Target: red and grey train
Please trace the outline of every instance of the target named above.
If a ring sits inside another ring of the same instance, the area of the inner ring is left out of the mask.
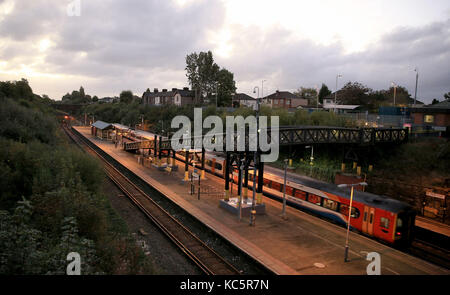
[[[410,205],[388,197],[354,190],[350,226],[365,235],[395,246],[402,247],[408,246],[412,242],[416,212]],[[347,225],[350,196],[350,189],[340,189],[336,185],[305,177],[288,175],[286,185],[286,201],[288,205],[303,210],[345,226]],[[264,182],[263,191],[264,195],[282,202],[284,179],[280,170],[280,175],[264,172]],[[205,155],[205,170],[215,175],[223,178],[225,171],[225,158],[218,153],[207,153]],[[185,152],[176,152],[177,160],[185,161]],[[253,171],[249,169],[249,187],[252,187],[253,179]],[[238,177],[237,171],[233,171],[233,180],[236,184]],[[194,157],[193,153],[189,157]],[[195,157],[200,157],[197,153]]]

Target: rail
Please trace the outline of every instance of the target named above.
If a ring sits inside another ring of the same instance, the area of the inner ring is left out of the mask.
[[[64,130],[73,141],[83,149],[100,158],[104,164],[104,168],[107,175],[138,207],[153,223],[177,245],[204,273],[214,275],[238,275],[240,272],[212,249],[203,242],[188,229],[155,202],[144,192],[139,188],[95,150],[81,137],[64,126]]]

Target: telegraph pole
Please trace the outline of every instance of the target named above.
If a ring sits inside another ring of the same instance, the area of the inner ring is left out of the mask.
[[[419,76],[418,70],[419,69],[415,68],[416,76],[415,92],[414,103],[414,108],[416,105],[417,92],[418,80],[418,74]]]

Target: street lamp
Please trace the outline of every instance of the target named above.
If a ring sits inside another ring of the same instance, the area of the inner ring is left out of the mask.
[[[391,82],[391,84],[394,88],[394,108],[396,104],[396,89],[398,85],[394,82]]]
[[[313,150],[313,145],[309,146],[305,146],[306,149],[311,148],[310,164],[310,176],[312,176],[312,169],[314,157],[313,156],[314,148]]]
[[[362,185],[360,186],[365,186],[369,185],[365,182],[359,182],[361,183],[347,184],[339,184],[338,187],[340,188],[344,188],[350,186],[351,188],[351,195],[350,200],[349,213],[347,225],[347,230],[345,248],[345,253],[344,262],[348,262],[348,251],[349,247],[348,245],[349,235],[349,231],[351,219],[352,204],[354,187],[355,186]]]
[[[418,68],[416,67],[414,71],[416,72],[416,82],[415,89],[414,104],[414,108],[416,105],[417,91],[418,79],[419,71],[418,73]]]
[[[262,80],[262,85],[261,94],[261,98],[265,97],[263,95],[263,85],[266,80]]]
[[[318,111],[319,97],[319,89],[317,85],[315,85],[316,95],[317,100],[316,104],[316,108]]]
[[[256,149],[254,152],[254,158],[253,163],[254,163],[253,184],[252,206],[250,221],[250,225],[254,225],[254,223],[256,215],[255,202],[256,190],[257,178],[256,180],[257,172],[257,160],[258,144],[259,118],[260,101],[259,98],[259,87],[255,85],[253,92],[254,93],[256,93],[256,88],[258,91],[256,102],[257,106],[256,111],[256,120],[257,126],[256,131],[257,129],[256,140]]]
[[[338,82],[338,78],[340,78],[343,76],[340,74],[339,73],[336,77],[336,86],[335,95],[335,99],[334,103],[336,106],[337,102],[337,90]]]
[[[284,219],[286,219],[286,193],[287,171],[288,159],[285,159],[284,162],[284,178],[283,195],[283,200],[282,217]]]

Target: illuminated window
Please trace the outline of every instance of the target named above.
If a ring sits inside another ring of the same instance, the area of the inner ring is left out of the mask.
[[[433,123],[434,121],[434,116],[432,115],[425,115],[424,118],[424,122],[427,123]]]
[[[323,203],[323,207],[327,208],[334,211],[337,211],[337,207],[338,203],[332,200],[328,199],[324,199]]]
[[[381,216],[380,222],[380,226],[386,229],[389,229],[389,219],[382,217]]]
[[[348,216],[349,205],[341,204],[340,207],[339,212],[344,215]],[[352,212],[351,217],[354,218],[358,218],[360,215],[360,213],[358,209],[354,207],[352,207]]]
[[[321,197],[318,196],[313,194],[309,194],[308,197],[308,202],[313,203],[320,206],[321,204]]]

